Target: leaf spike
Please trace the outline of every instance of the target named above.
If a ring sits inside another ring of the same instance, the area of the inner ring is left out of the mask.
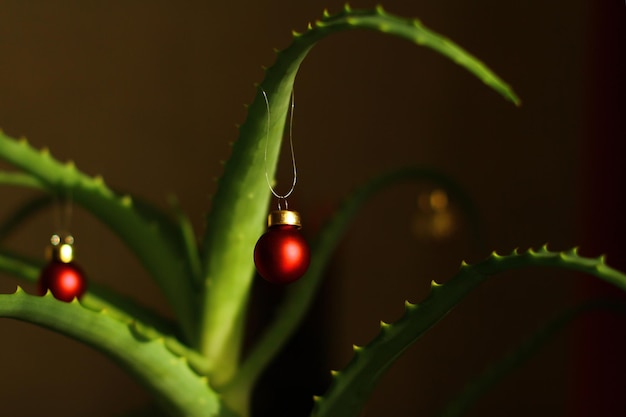
[[[330,17],[330,14],[327,8],[326,7],[323,11],[323,18],[327,18]]]
[[[384,8],[382,4],[377,4],[375,7],[376,12],[380,15],[384,15],[385,13],[385,12]]]
[[[339,375],[339,371],[335,370],[330,370],[330,373],[333,378],[337,377]]]
[[[570,254],[574,256],[576,256],[578,255],[579,247],[575,246],[576,247],[572,247],[568,252]]]
[[[313,27],[311,23],[312,22],[308,22],[307,26],[307,30],[309,30],[309,31],[313,29]]]
[[[23,146],[28,145],[28,139],[24,136],[22,136],[18,138],[18,143]]]
[[[444,284],[440,284],[435,281],[436,280],[431,280],[430,287],[431,285],[431,288],[441,287]]]
[[[302,33],[295,31],[297,30],[292,30],[292,35],[294,38],[298,38],[302,36]]]
[[[104,185],[104,180],[102,176],[103,175],[98,174],[93,177],[93,181],[97,184],[100,185]]]
[[[344,12],[347,12],[348,13],[352,11],[351,6],[350,7],[349,3],[345,3],[344,8]]]
[[[531,247],[529,247],[527,251],[527,253],[531,255],[535,255],[536,253],[536,251]]]
[[[50,155],[50,151],[48,147],[42,147],[39,152],[43,156],[48,156]]]
[[[517,247],[513,249],[511,253],[512,256],[515,256],[519,254],[519,248]]]
[[[544,243],[540,249],[540,252],[549,252],[548,245],[547,241],[546,243]]]
[[[413,309],[417,307],[417,304],[414,304],[410,302],[407,300],[405,300],[404,306],[405,304],[405,309]]]
[[[496,250],[493,250],[491,254],[491,258],[497,259],[502,258],[502,256],[498,254]]]
[[[362,347],[355,344],[354,345],[353,343],[352,348],[355,353],[359,353],[363,348]]]
[[[460,266],[459,270],[460,269],[465,269],[469,267],[470,265],[464,260],[462,260]]]
[[[380,324],[381,329],[384,329],[390,326],[390,324],[385,322],[386,321],[380,320],[379,324]]]
[[[125,194],[125,195],[121,197],[120,201],[123,206],[126,207],[132,207],[132,198],[129,194]]]
[[[383,23],[378,26],[378,27],[380,31],[384,33],[388,33],[390,30],[390,25],[386,23]],[[420,43],[419,40],[418,43]]]
[[[321,401],[322,399],[322,397],[321,396],[313,395],[313,401],[316,403]]]
[[[601,255],[596,258],[599,263],[601,264],[605,264],[606,262],[606,254],[603,254]]]

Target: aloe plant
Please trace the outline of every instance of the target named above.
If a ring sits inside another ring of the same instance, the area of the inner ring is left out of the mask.
[[[0,316],[31,322],[79,340],[109,356],[148,389],[163,410],[173,416],[250,416],[250,396],[261,374],[298,327],[312,303],[333,250],[353,216],[373,194],[393,183],[425,178],[438,183],[472,212],[470,200],[457,185],[443,174],[420,168],[406,168],[377,177],[351,194],[312,241],[312,262],[304,278],[289,287],[274,319],[255,342],[249,353],[242,355],[245,315],[255,274],[251,255],[256,241],[263,232],[271,195],[265,178],[274,176],[296,73],[310,49],[322,39],[344,30],[365,29],[398,37],[432,49],[457,63],[513,104],[521,102],[511,88],[480,61],[448,39],[428,29],[417,20],[396,17],[379,8],[372,10],[353,10],[347,6],[337,14],[326,13],[303,33],[295,33],[291,45],[276,54],[275,64],[267,69],[218,184],[204,234],[197,239],[184,212],[177,208],[170,213],[108,187],[102,177],[92,177],[78,170],[72,162],[57,161],[47,149],[34,149],[26,139],[14,139],[0,132],[0,157],[16,169],[0,172],[0,184],[38,189],[47,196],[68,197],[112,229],[133,252],[163,292],[177,318],[173,324],[152,311],[93,282],[86,295],[69,303],[58,301],[49,293],[44,296],[29,295],[18,287],[16,293],[0,295]],[[544,247],[535,251],[513,252],[507,255],[492,254],[484,261],[474,265],[462,264],[457,274],[442,285],[433,282],[430,295],[420,304],[406,303],[404,316],[394,323],[381,323],[379,335],[363,347],[354,346],[354,357],[343,370],[332,372],[333,380],[327,392],[316,400],[310,416],[357,416],[380,377],[395,360],[480,283],[494,275],[507,270],[540,266],[582,271],[626,290],[626,275],[607,266],[602,258],[591,259],[580,256],[575,249],[556,253]],[[0,252],[0,269],[26,281],[36,281],[43,263],[8,251]],[[446,415],[459,415],[495,379],[486,377],[447,409]],[[51,200],[44,196],[26,204],[3,224],[0,234],[16,226]],[[272,117],[268,127],[265,93]],[[508,369],[511,359],[498,369]]]

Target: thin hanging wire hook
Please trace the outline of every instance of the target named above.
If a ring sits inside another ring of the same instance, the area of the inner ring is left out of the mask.
[[[281,211],[280,200],[284,200],[285,202],[286,209],[288,209],[288,205],[286,200],[293,192],[295,188],[297,180],[297,175],[296,162],[293,143],[293,117],[295,102],[295,98],[293,89],[291,95],[290,115],[289,124],[289,140],[293,171],[293,181],[290,189],[286,194],[282,195],[278,194],[272,186],[268,175],[267,166],[267,153],[270,131],[270,125],[271,119],[269,101],[266,92],[261,88],[262,93],[265,101],[267,113],[267,122],[265,146],[264,160],[265,166],[265,175],[268,186],[274,196],[279,199],[278,207]]]
[[[56,233],[63,235],[69,235],[71,226],[73,207],[72,195],[69,189],[65,193],[56,195],[54,199],[55,201],[55,225]]]

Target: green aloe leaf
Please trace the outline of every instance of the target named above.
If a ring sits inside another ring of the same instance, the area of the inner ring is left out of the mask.
[[[345,417],[357,416],[380,378],[394,361],[411,345],[415,342],[431,327],[440,320],[471,291],[492,275],[511,270],[530,267],[554,267],[582,272],[595,276],[626,291],[626,275],[606,265],[602,257],[593,259],[580,256],[575,249],[567,252],[551,252],[545,246],[537,251],[530,250],[523,253],[514,252],[506,256],[499,255],[494,252],[488,259],[473,266],[463,263],[458,273],[445,284],[432,283],[431,292],[427,298],[419,304],[406,303],[405,313],[403,317],[393,324],[381,323],[380,334],[364,347],[354,346],[354,356],[342,372],[333,372],[333,382],[324,397],[317,397],[314,409],[311,416],[316,417],[340,416]]]
[[[106,311],[109,316],[124,322],[134,322],[136,326],[141,327],[145,333],[151,332],[156,337],[164,337],[170,350],[189,359],[189,363],[198,373],[204,373],[207,367],[205,358],[192,349],[180,342],[177,328],[175,324],[151,310],[136,303],[133,299],[123,296],[112,290],[95,282],[90,282],[88,290],[81,299],[81,305],[90,310],[97,311]],[[31,283],[35,283],[43,266],[42,262],[26,258],[15,254],[0,250],[0,271],[5,272]]]
[[[24,140],[14,140],[0,131],[0,158],[25,172],[21,173],[2,173],[0,181],[6,184],[28,186],[40,188],[62,197],[82,206],[111,228],[129,246],[161,288],[176,314],[186,338],[192,345],[196,337],[196,305],[189,300],[194,300],[193,279],[185,257],[180,251],[176,244],[180,240],[180,236],[172,238],[171,228],[159,221],[154,211],[147,217],[141,214],[141,210],[145,211],[145,205],[138,206],[129,195],[120,196],[104,184],[102,177],[90,177],[79,171],[72,162],[62,163],[54,159],[46,149],[39,151],[33,148]]]
[[[166,338],[152,332],[146,332],[134,322],[121,321],[108,314],[106,310],[96,311],[86,309],[76,300],[70,303],[60,302],[50,294],[43,297],[28,295],[19,288],[15,294],[0,294],[0,317],[18,319],[42,326],[76,339],[93,347],[113,359],[152,392],[159,403],[171,416],[188,417],[223,417],[232,415],[220,402],[218,394],[211,389],[206,378],[200,376],[189,366],[187,357],[176,354],[169,349]]]
[[[197,257],[197,248],[195,244],[195,237],[188,235],[194,233],[190,230],[190,223],[185,213],[176,204],[176,222],[159,209],[147,201],[133,196],[132,200],[135,210],[148,222],[157,223],[169,240],[173,241],[175,247],[180,249],[184,257],[189,255],[183,250],[189,246],[187,241],[191,238],[194,242],[193,256]],[[11,213],[7,217],[0,225],[0,240],[19,227],[33,215],[55,204],[60,204],[60,198],[51,194],[46,194],[27,200]],[[0,171],[0,184],[5,185],[19,186],[38,189],[45,192],[46,188],[45,184],[30,175],[24,173]],[[130,195],[116,190],[116,195]],[[199,266],[195,266],[197,277],[199,277]],[[195,258],[194,263],[200,263]]]
[[[111,315],[123,320],[139,320],[146,326],[153,327],[162,333],[172,334],[176,333],[176,326],[172,323],[153,312],[139,305],[133,300],[123,296],[94,281],[90,281],[88,290],[81,299],[81,303],[86,307],[96,311],[104,309],[108,310]],[[0,271],[8,273],[19,279],[35,284],[44,265],[43,261],[35,260],[6,251],[0,250]]]
[[[247,119],[240,129],[239,139],[234,144],[231,157],[220,180],[207,223],[207,228],[201,251],[203,261],[205,298],[201,313],[203,334],[200,341],[201,350],[213,364],[212,373],[217,384],[227,383],[235,374],[239,358],[243,319],[254,271],[252,253],[256,241],[263,232],[270,195],[265,175],[274,176],[292,90],[298,68],[310,49],[319,41],[336,32],[355,29],[365,29],[395,36],[432,49],[448,57],[475,75],[487,85],[517,105],[519,100],[510,87],[478,60],[448,39],[430,30],[416,20],[400,18],[387,13],[380,7],[374,10],[352,10],[347,6],[340,13],[333,15],[327,14],[301,34],[295,33],[293,43],[284,50],[277,52],[276,63],[267,70],[253,103],[249,107]],[[263,92],[267,94],[272,122],[267,127],[267,112]]]
[[[472,237],[474,241],[481,241],[479,216],[473,202],[463,188],[451,178],[435,170],[417,167],[409,167],[390,172],[376,177],[354,191],[344,202],[322,229],[312,247],[312,262],[305,276],[298,282],[290,286],[283,301],[276,311],[274,320],[264,332],[243,364],[234,380],[223,391],[228,403],[239,404],[246,402],[245,394],[250,390],[261,373],[282,348],[301,323],[314,300],[324,276],[324,271],[334,251],[356,214],[374,195],[394,185],[407,182],[426,182],[443,188],[449,193],[451,200],[459,205],[474,233]]]

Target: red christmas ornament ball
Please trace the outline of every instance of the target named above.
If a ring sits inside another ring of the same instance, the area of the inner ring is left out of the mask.
[[[310,250],[306,241],[300,232],[298,226],[286,224],[273,225],[261,236],[256,245],[254,251],[254,260],[257,271],[263,278],[270,282],[280,284],[287,284],[295,281],[302,277],[308,268],[310,261]]]
[[[87,283],[84,272],[78,265],[73,262],[68,263],[52,260],[41,272],[38,282],[39,293],[44,296],[49,289],[54,297],[61,301],[70,302],[75,298],[80,298],[85,292],[87,288]]]

